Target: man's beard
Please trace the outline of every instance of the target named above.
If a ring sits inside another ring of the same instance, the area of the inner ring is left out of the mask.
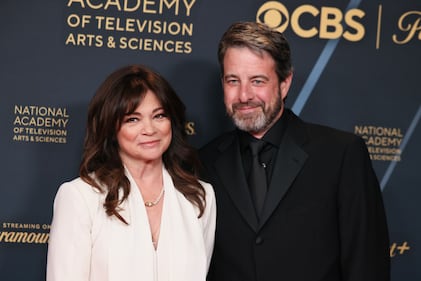
[[[274,121],[278,116],[280,111],[282,110],[283,104],[281,97],[279,97],[272,106],[269,106],[269,108],[265,109],[265,103],[261,102],[257,102],[237,103],[233,104],[231,109],[227,108],[227,112],[233,121],[236,126],[241,130],[252,133],[258,133],[266,130]],[[244,114],[236,110],[240,108],[245,106],[260,107],[260,111]]]

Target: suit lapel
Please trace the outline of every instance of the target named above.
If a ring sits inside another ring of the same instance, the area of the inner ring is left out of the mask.
[[[257,230],[258,222],[253,203],[249,192],[248,187],[244,173],[243,166],[241,159],[238,140],[236,136],[227,147],[222,149],[220,157],[215,162],[215,169],[225,189],[231,198],[236,207],[252,229]]]
[[[285,110],[284,122],[287,124],[285,134],[281,142],[279,151],[277,155],[272,177],[260,219],[259,228],[263,226],[280,203],[283,198],[306,161],[308,157],[307,153],[303,150],[302,146],[307,142],[308,138],[305,128],[305,124],[290,110]]]
[[[259,225],[263,226],[280,202],[290,187],[292,183],[304,164],[308,156],[306,152],[299,147],[288,134],[286,134],[281,144],[278,154],[271,181],[266,198]]]

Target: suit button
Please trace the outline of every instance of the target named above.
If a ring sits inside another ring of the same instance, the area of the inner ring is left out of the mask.
[[[259,236],[257,238],[256,236],[255,244],[258,245],[262,244],[263,242],[263,238]]]

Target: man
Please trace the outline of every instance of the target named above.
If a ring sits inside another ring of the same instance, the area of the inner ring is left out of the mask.
[[[218,55],[221,67],[225,106],[237,129],[222,135],[205,146],[200,152],[204,167],[203,176],[215,188],[217,203],[217,222],[215,248],[208,277],[209,281],[343,281],[390,281],[389,247],[388,232],[381,192],[363,140],[353,134],[305,122],[283,106],[293,77],[289,46],[282,34],[256,22],[241,22],[232,25],[223,36],[219,45]],[[252,143],[262,143],[263,147],[259,153],[252,153]],[[255,167],[254,154],[258,154],[259,165]],[[256,173],[263,167],[263,176]]]

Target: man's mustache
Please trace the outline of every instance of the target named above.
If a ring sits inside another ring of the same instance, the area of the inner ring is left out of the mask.
[[[241,109],[247,107],[260,107],[264,108],[264,104],[263,102],[255,101],[250,101],[243,103],[245,102],[234,103],[232,106],[233,110]]]

